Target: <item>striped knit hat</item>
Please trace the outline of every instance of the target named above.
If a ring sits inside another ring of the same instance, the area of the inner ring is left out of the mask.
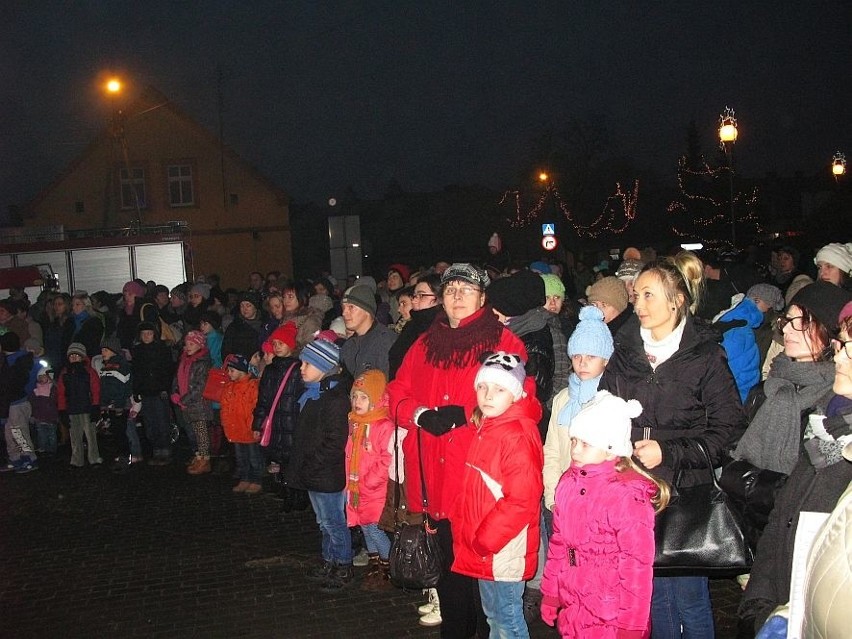
[[[338,368],[340,359],[340,349],[335,343],[322,339],[315,339],[304,346],[300,356],[301,360],[313,365],[324,374],[328,374]]]

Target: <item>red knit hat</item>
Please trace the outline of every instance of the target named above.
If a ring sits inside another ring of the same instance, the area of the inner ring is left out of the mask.
[[[410,271],[409,267],[400,263],[396,263],[392,264],[388,267],[388,271],[396,271],[401,277],[403,281],[403,285],[407,285],[408,281],[410,277]]]
[[[269,338],[270,341],[278,340],[284,343],[292,350],[296,348],[296,340],[297,328],[295,322],[287,322],[273,331]]]

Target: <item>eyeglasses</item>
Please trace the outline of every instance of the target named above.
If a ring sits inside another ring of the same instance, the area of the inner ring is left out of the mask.
[[[839,353],[842,349],[845,353],[847,358],[852,359],[852,340],[848,340],[832,339],[831,343],[835,353]]]
[[[608,305],[608,304],[602,301],[598,300],[591,302],[588,304],[597,308],[602,311],[604,311]]]
[[[434,294],[421,292],[415,292],[412,297],[421,300],[428,298],[433,298],[438,297]]]
[[[556,302],[564,300],[563,296],[559,295],[547,295],[546,297],[546,301],[548,302],[552,301]]]
[[[791,325],[792,329],[801,332],[806,332],[810,327],[810,321],[805,319],[803,316],[789,317],[783,316],[776,319],[776,326],[778,330],[783,332],[784,328],[789,324]]]
[[[447,287],[443,292],[444,297],[454,297],[458,294],[464,297],[467,297],[472,295],[481,293],[481,289],[469,286],[463,286],[458,288],[454,287]]]

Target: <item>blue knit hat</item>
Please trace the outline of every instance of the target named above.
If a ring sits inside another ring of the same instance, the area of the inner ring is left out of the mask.
[[[579,315],[580,321],[570,338],[568,342],[568,354],[570,358],[576,355],[589,355],[598,356],[608,360],[612,355],[614,348],[611,332],[605,323],[603,312],[596,307],[589,305],[581,309]]]
[[[300,355],[301,360],[313,365],[325,375],[333,371],[339,366],[340,356],[340,349],[335,343],[322,339],[315,339],[305,345]]]

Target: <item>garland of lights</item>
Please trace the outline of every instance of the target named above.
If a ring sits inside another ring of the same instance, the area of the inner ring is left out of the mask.
[[[697,239],[708,245],[730,243],[726,240],[721,241],[695,236],[707,233],[719,224],[730,225],[730,199],[718,200],[709,195],[690,192],[684,184],[684,176],[693,176],[716,179],[731,170],[724,166],[714,169],[702,158],[702,167],[696,170],[688,168],[686,156],[682,156],[678,161],[677,181],[681,194],[688,202],[674,201],[667,206],[667,212],[673,216],[683,215],[687,217],[691,214],[686,205],[690,202],[701,202],[706,203],[715,210],[709,217],[693,217],[689,220],[696,230],[695,234],[682,230],[674,222],[670,228],[675,235],[682,238]],[[735,216],[735,223],[739,226],[743,224],[752,224],[757,234],[764,232],[754,211],[758,198],[758,190],[755,186],[749,193],[737,192],[733,197],[735,209],[746,209],[748,214]]]
[[[552,196],[556,204],[579,237],[598,238],[602,233],[622,234],[636,217],[639,191],[639,180],[634,180],[632,189],[626,190],[617,181],[615,192],[606,199],[599,214],[591,224],[583,225],[576,219],[554,183],[548,184],[536,203],[525,213],[521,213],[521,191],[506,191],[497,206],[503,205],[513,196],[515,203],[515,217],[507,220],[512,228],[519,228],[531,223],[542,213],[548,196]],[[622,224],[617,225],[616,221],[623,214]]]

